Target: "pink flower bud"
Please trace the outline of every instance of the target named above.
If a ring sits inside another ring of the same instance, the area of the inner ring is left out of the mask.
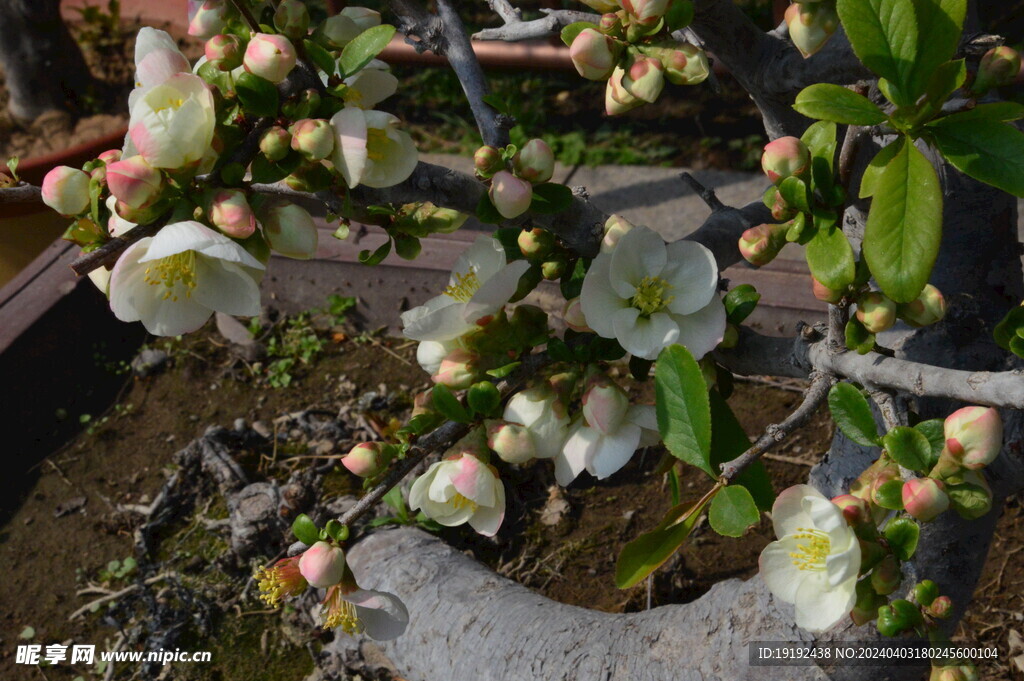
[[[88,208],[90,203],[89,187],[90,183],[90,176],[82,170],[65,166],[57,166],[48,172],[44,178],[41,190],[43,203],[60,213],[68,216],[80,213]]]
[[[888,554],[876,565],[871,574],[870,580],[873,590],[880,595],[889,595],[896,591],[900,584],[901,580],[901,574],[898,562],[893,554]]]
[[[870,333],[880,333],[892,327],[896,320],[896,303],[880,292],[868,292],[859,297],[856,302],[857,306],[856,317]]]
[[[107,168],[107,182],[111,193],[121,202],[134,209],[142,209],[153,203],[161,194],[164,186],[161,172],[147,163],[142,156],[134,156],[111,164]]]
[[[809,172],[811,162],[810,151],[800,139],[790,136],[778,138],[766,145],[762,157],[762,168],[768,178],[773,184],[778,185],[785,179],[791,176],[801,177]]]
[[[213,64],[221,71],[231,71],[242,64],[242,52],[240,39],[236,36],[228,34],[218,34],[209,39],[205,45],[205,55],[208,61]]]
[[[648,24],[658,21],[667,11],[669,4],[669,0],[621,0],[621,5],[625,11],[641,23]]]
[[[905,482],[902,491],[902,497],[905,510],[913,517],[924,522],[930,521],[949,508],[950,501],[942,483],[931,478],[915,478]]]
[[[816,299],[832,304],[837,304],[843,298],[844,292],[830,289],[812,276],[812,293]]]
[[[811,2],[809,3],[795,3],[789,6],[785,13],[785,20],[789,29],[790,39],[805,58],[811,56],[821,49],[835,31],[839,24],[839,19],[834,4],[823,2]]]
[[[378,476],[386,470],[394,455],[394,448],[382,442],[365,442],[355,445],[341,460],[342,464],[352,473],[362,478],[372,478]]]
[[[1021,69],[1021,54],[1006,45],[994,48],[985,54],[980,62],[976,77],[970,89],[977,94],[983,94],[991,89],[1011,84],[1016,78]]]
[[[1000,416],[996,409],[990,407],[970,406],[956,411],[945,420],[944,429],[946,448],[956,460],[960,461],[961,465],[970,470],[978,470],[991,463],[1000,453],[1002,446],[1003,428]]]
[[[469,388],[478,378],[478,372],[475,366],[479,360],[477,356],[467,350],[460,348],[456,348],[447,355],[432,378],[434,382],[444,385],[450,389],[457,390]]]
[[[264,203],[257,211],[259,220],[263,227],[264,236],[272,249],[288,257],[303,259],[312,258],[316,251],[318,243],[318,235],[316,226],[309,214],[304,208],[289,202],[272,200]]]
[[[299,571],[309,584],[318,588],[327,588],[335,585],[341,581],[345,570],[345,557],[342,549],[323,541],[318,541],[301,555],[299,562]]]
[[[226,16],[227,8],[222,0],[188,0],[188,13],[189,23],[188,34],[203,40],[208,39],[222,31],[226,24]]]
[[[619,41],[592,28],[587,28],[580,32],[571,44],[569,54],[574,66],[581,76],[590,80],[598,81],[607,79],[611,74],[622,53],[624,45]]]
[[[532,199],[532,187],[529,182],[516,177],[508,171],[502,170],[494,174],[489,194],[491,201],[502,216],[509,219],[517,217],[529,209]]]
[[[97,158],[107,165],[118,161],[121,159],[122,153],[120,149],[113,149],[102,152]]]
[[[291,127],[291,148],[297,151],[310,161],[322,160],[331,154],[335,146],[334,129],[326,119],[307,119],[296,121]]]
[[[928,614],[940,619],[946,619],[950,617],[952,613],[952,600],[947,596],[938,596],[927,609]]]
[[[623,28],[622,19],[619,15],[613,12],[607,12],[602,15],[598,25],[598,31],[606,35],[617,37],[622,37]]]
[[[588,325],[582,311],[582,309],[579,296],[567,301],[563,309],[563,317],[568,327],[574,331],[584,333],[593,331]]]
[[[260,149],[269,161],[277,161],[283,159],[287,154],[291,147],[291,134],[281,126],[271,126],[262,136],[260,142]]]
[[[513,165],[516,175],[535,184],[544,183],[551,179],[554,169],[554,154],[549,145],[541,139],[532,139],[523,146],[516,154],[513,159]]]
[[[617,431],[626,415],[629,408],[629,399],[625,392],[614,382],[602,374],[598,374],[588,381],[589,385],[582,398],[582,409],[588,425],[606,435],[611,435]]]
[[[871,521],[870,507],[865,500],[850,494],[838,495],[832,499],[832,503],[839,507],[845,519],[850,526],[854,526]]]
[[[632,96],[649,103],[655,102],[664,88],[665,76],[665,68],[658,59],[647,57],[641,57],[634,60],[621,80],[622,87]]]
[[[210,211],[210,221],[224,233],[229,236],[240,239],[246,238],[252,235],[256,227],[255,217],[246,199],[244,192],[231,189],[223,189],[216,192],[212,199]]]
[[[710,66],[705,52],[698,47],[687,42],[663,41],[650,46],[641,46],[640,50],[645,54],[660,61],[665,69],[665,78],[670,82],[677,85],[695,85],[704,81],[710,73]]]
[[[624,69],[620,66],[616,66],[607,83],[605,95],[605,104],[606,112],[609,116],[620,115],[640,106],[645,102],[629,93],[623,86],[623,79],[626,74]]]
[[[787,225],[783,224],[762,224],[747,230],[743,233],[738,243],[739,250],[744,259],[751,264],[759,267],[770,263],[779,253],[787,243],[786,239]]]
[[[604,226],[604,234],[601,245],[601,253],[611,253],[614,249],[620,239],[627,233],[633,229],[634,225],[620,215],[611,215],[606,222]]]
[[[300,39],[306,35],[310,22],[310,17],[304,3],[299,0],[281,0],[274,15],[274,25],[277,30],[291,39]]]
[[[246,70],[273,83],[278,83],[285,79],[296,64],[297,56],[293,45],[285,36],[257,33],[251,38],[244,56],[243,63]]]
[[[475,152],[474,159],[474,164],[477,175],[484,179],[488,179],[494,176],[494,174],[501,170],[506,170],[506,165],[501,152],[496,148],[492,146],[482,146]]]
[[[898,466],[884,457],[880,457],[861,473],[858,477],[850,486],[850,495],[872,502],[871,494],[876,482],[881,479],[883,483],[889,480],[899,478],[900,474]]]
[[[487,444],[504,462],[517,464],[524,463],[536,457],[536,451],[532,435],[526,427],[520,424],[510,423],[498,420],[487,422]]]
[[[913,327],[921,327],[933,324],[944,318],[946,311],[946,303],[943,296],[939,290],[931,284],[927,284],[917,299],[910,303],[897,305],[897,316]]]
[[[549,232],[541,228],[524,229],[517,237],[517,243],[522,254],[528,258],[533,259],[543,258],[549,254],[554,245],[554,236]]]

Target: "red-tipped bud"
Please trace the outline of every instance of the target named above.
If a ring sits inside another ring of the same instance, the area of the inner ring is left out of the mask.
[[[843,297],[843,291],[839,291],[830,289],[812,276],[812,293],[816,299],[832,304],[837,304]]]
[[[528,429],[524,425],[497,420],[487,422],[487,444],[504,462],[517,464],[524,463],[536,457],[536,450],[533,438]]]
[[[411,417],[415,417],[421,415],[431,413],[435,411],[433,406],[432,393],[430,390],[425,390],[416,394],[413,399],[413,407]]]
[[[301,555],[299,562],[299,571],[309,584],[318,588],[327,588],[335,585],[341,581],[345,570],[345,559],[344,552],[340,548],[323,541],[318,541]]]
[[[933,324],[943,319],[946,312],[946,303],[943,296],[939,290],[931,284],[927,284],[917,299],[909,303],[897,305],[897,316],[912,327],[921,327]]]
[[[189,21],[188,34],[197,38],[205,40],[222,31],[226,25],[227,5],[221,0],[189,0],[188,15]]]
[[[849,526],[853,526],[872,521],[869,505],[865,500],[850,494],[838,495],[831,500],[840,509]]]
[[[1022,62],[1020,53],[1006,45],[994,48],[985,54],[980,63],[976,77],[970,89],[976,94],[981,95],[991,89],[1008,85],[1014,81],[1021,69]]]
[[[228,34],[218,34],[209,39],[205,45],[205,55],[208,61],[221,71],[230,71],[242,65],[243,53],[240,40],[237,36]]]
[[[629,399],[625,392],[613,381],[603,374],[597,372],[588,382],[588,387],[585,391],[582,398],[582,409],[588,425],[606,435],[615,433],[623,421],[629,408]]]
[[[605,80],[610,76],[622,53],[624,46],[621,42],[592,28],[587,28],[580,32],[571,44],[569,54],[575,68],[582,77],[596,81]]]
[[[705,52],[701,48],[686,42],[678,42],[670,41],[661,43],[648,47],[640,47],[641,51],[647,55],[661,61],[665,71],[665,78],[671,83],[678,85],[696,85],[706,80],[710,73],[710,66]]]
[[[502,170],[506,170],[506,165],[501,152],[496,148],[492,146],[483,146],[476,151],[474,157],[474,164],[477,175],[484,179],[488,179],[494,176],[498,172]]]
[[[944,484],[932,478],[915,478],[905,482],[902,491],[902,497],[905,510],[913,517],[924,522],[930,521],[948,509],[951,501],[944,490]]]
[[[331,154],[335,145],[335,136],[334,129],[326,119],[310,119],[306,118],[295,122],[291,127],[291,148],[303,155],[307,160],[314,161],[322,160]]]
[[[981,469],[992,462],[998,455],[1002,447],[1003,426],[998,412],[995,408],[987,407],[973,406],[963,408],[953,413],[945,420],[944,429],[946,448],[965,468],[973,470]]]
[[[162,175],[159,169],[154,168],[140,156],[135,156],[110,164],[107,168],[107,183],[111,193],[121,202],[133,209],[141,209],[153,203],[160,195],[164,187]]]
[[[117,149],[112,149],[103,152],[96,158],[108,165],[121,160],[122,154],[121,150]]]
[[[893,326],[896,320],[896,303],[880,292],[868,292],[859,297],[856,302],[857,306],[856,317],[870,333],[879,333],[887,330]]]
[[[515,218],[524,213],[529,209],[532,199],[532,185],[527,181],[516,177],[511,173],[505,170],[500,170],[493,176],[491,187],[489,191],[490,199],[500,214],[507,219]]]
[[[607,83],[605,101],[606,112],[609,116],[620,115],[642,105],[644,101],[629,93],[623,86],[623,79],[627,72],[620,66],[616,66],[613,71]]]
[[[532,139],[523,146],[516,154],[513,159],[513,166],[516,176],[535,184],[544,183],[551,179],[554,169],[554,154],[549,145],[543,139]]]
[[[542,277],[546,280],[551,281],[559,279],[565,273],[567,266],[567,260],[562,256],[557,256],[542,263],[541,268]]]
[[[249,42],[243,60],[244,67],[248,72],[274,83],[283,81],[295,66],[297,59],[297,55],[294,47],[287,37],[279,35],[255,33]]]
[[[291,147],[291,134],[281,126],[273,126],[266,130],[260,140],[260,149],[269,161],[277,161],[283,159],[288,153]]]
[[[792,176],[801,177],[809,172],[811,161],[810,150],[800,139],[790,136],[778,138],[765,146],[762,158],[762,168],[767,177],[773,184],[778,185],[785,179]]]
[[[362,478],[372,478],[378,476],[386,470],[394,455],[394,448],[382,442],[365,442],[355,445],[341,460],[342,464],[352,473]]]
[[[539,228],[532,228],[534,229],[523,230],[516,239],[520,250],[525,257],[532,259],[538,259],[546,257],[551,251],[554,245],[554,237],[549,231]]]
[[[274,15],[274,26],[278,31],[292,39],[299,39],[306,35],[310,22],[309,12],[301,0],[281,0]]]
[[[615,37],[622,37],[623,29],[622,18],[614,12],[607,12],[602,15],[598,25],[598,30],[603,34]]]
[[[819,51],[834,33],[839,24],[839,18],[834,5],[826,2],[812,2],[802,3],[798,2],[790,5],[785,12],[785,20],[788,26],[790,39],[805,58],[814,54]]]
[[[640,57],[633,60],[621,79],[622,88],[631,96],[648,103],[654,103],[663,91],[665,80],[665,69],[660,60],[649,57]]]
[[[640,23],[645,24],[652,24],[658,21],[667,11],[671,0],[621,0],[622,8],[633,18]]]
[[[744,231],[738,243],[739,251],[746,261],[755,266],[762,266],[770,263],[787,243],[786,239],[787,225],[783,224],[762,224]]]
[[[432,378],[434,382],[455,390],[466,389],[478,380],[477,364],[479,359],[476,355],[462,348],[456,348],[447,355],[440,365],[439,369]]]
[[[82,170],[66,166],[57,166],[48,172],[44,178],[41,191],[43,202],[50,207],[63,215],[75,215],[87,209],[90,203],[90,195],[89,190],[90,176]]]
[[[210,222],[229,236],[240,239],[247,238],[253,234],[256,228],[256,222],[255,217],[243,191],[228,189],[220,189],[213,196],[210,208]]]

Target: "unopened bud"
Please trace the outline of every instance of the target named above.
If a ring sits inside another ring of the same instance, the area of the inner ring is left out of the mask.
[[[902,498],[905,510],[913,517],[924,522],[930,521],[948,509],[950,501],[942,483],[932,478],[915,478],[905,482],[902,491]]]
[[[600,249],[602,253],[611,253],[614,249],[618,242],[625,234],[633,229],[634,225],[620,215],[611,215],[606,222],[603,229],[604,233]]]
[[[299,562],[299,571],[309,584],[318,588],[329,588],[339,583],[344,575],[345,567],[345,557],[342,549],[323,541],[318,541],[301,555]]]
[[[650,103],[655,102],[663,90],[665,81],[665,69],[660,60],[649,57],[640,57],[635,59],[626,71],[621,80],[621,85],[629,94],[638,99]]]
[[[513,159],[513,166],[516,176],[529,181],[534,184],[541,184],[550,180],[554,171],[554,155],[550,146],[543,139],[531,139],[517,152]]]
[[[856,317],[870,333],[879,333],[887,330],[893,326],[896,320],[896,304],[881,292],[868,292],[859,297],[856,302],[857,306]]]
[[[237,36],[228,34],[218,34],[209,39],[205,45],[205,55],[208,61],[221,71],[230,71],[242,65],[243,52],[241,48],[241,41]]]
[[[563,317],[568,327],[574,331],[583,333],[593,331],[587,324],[582,308],[579,296],[567,301],[563,309]]]
[[[843,291],[830,289],[812,276],[812,292],[815,298],[824,302],[832,304],[838,304],[842,299],[844,294]]]
[[[310,117],[318,110],[321,104],[321,98],[318,92],[312,88],[308,88],[281,102],[281,108],[284,116],[296,121]]]
[[[294,47],[286,36],[260,33],[256,33],[252,37],[247,47],[243,61],[245,69],[250,73],[274,83],[283,81],[296,65],[297,57]]]
[[[413,407],[411,415],[413,418],[417,416],[434,412],[432,394],[430,390],[425,390],[416,394],[413,400]]]
[[[223,0],[189,0],[188,7],[188,15],[189,21],[188,34],[203,40],[208,39],[225,29],[227,8]]]
[[[74,215],[80,213],[88,208],[90,201],[89,187],[90,183],[90,176],[82,170],[66,166],[57,166],[48,172],[44,178],[41,190],[42,199],[45,204],[63,215]]]
[[[952,600],[947,596],[938,596],[928,605],[926,610],[928,614],[939,619],[946,619],[950,617],[952,613]]]
[[[316,225],[305,208],[289,202],[274,200],[264,202],[257,211],[258,218],[263,227],[264,235],[271,248],[285,256],[298,259],[311,259],[317,250],[318,236]]]
[[[850,526],[854,526],[871,521],[871,515],[869,506],[865,500],[850,494],[838,495],[832,499],[832,503],[839,507],[845,519]]]
[[[792,176],[801,177],[809,173],[811,162],[810,150],[800,139],[790,136],[778,138],[765,146],[761,161],[763,171],[773,184],[778,185],[785,179]]]
[[[141,156],[135,156],[110,164],[107,168],[107,183],[111,193],[121,202],[133,209],[141,209],[150,205],[160,196],[164,187],[163,178],[160,170],[153,167]]]
[[[283,159],[288,153],[291,147],[291,134],[281,126],[272,126],[266,130],[260,140],[260,149],[269,161],[277,161]]]
[[[304,3],[300,0],[281,0],[274,15],[274,26],[278,31],[292,39],[299,39],[306,35],[310,22],[310,17]]]
[[[621,42],[592,28],[586,28],[577,35],[570,47],[569,54],[574,66],[580,75],[586,79],[598,81],[609,78],[622,53],[624,46]]]
[[[894,592],[899,587],[901,580],[901,574],[898,562],[894,555],[888,553],[874,569],[871,574],[871,584],[874,591],[880,595],[888,595]]]
[[[478,380],[478,373],[476,366],[479,359],[476,355],[462,348],[456,348],[445,357],[438,370],[431,379],[435,382],[454,390],[466,389]]]
[[[523,425],[497,420],[487,422],[487,444],[504,462],[517,464],[526,462],[536,457],[536,450],[532,436],[527,428]]]
[[[773,219],[778,222],[785,222],[795,217],[799,211],[788,204],[776,186],[772,185],[766,192],[764,198],[764,204],[771,212]]]
[[[626,73],[622,66],[616,66],[608,80],[606,88],[605,104],[606,112],[609,116],[620,115],[642,105],[643,101],[626,90],[623,84]]]
[[[386,470],[395,454],[393,447],[381,442],[365,442],[355,445],[341,460],[342,464],[352,473],[362,478],[371,478],[376,477]]]
[[[517,238],[517,242],[520,250],[525,257],[532,259],[538,259],[543,258],[549,254],[554,245],[554,236],[547,230],[540,228],[534,228],[521,231]]]
[[[567,260],[562,256],[557,256],[542,263],[541,268],[542,277],[546,280],[551,281],[559,279],[565,273],[567,266]]]
[[[939,290],[931,284],[927,284],[919,295],[917,299],[909,303],[897,305],[897,316],[912,327],[921,327],[933,324],[944,318],[946,311],[946,304],[943,296]]]
[[[981,60],[974,83],[972,84],[971,89],[975,94],[983,94],[989,90],[1011,84],[1016,78],[1020,71],[1022,62],[1020,53],[1006,45],[994,48],[985,54]]]
[[[826,2],[812,2],[802,3],[798,2],[789,6],[785,13],[785,20],[788,26],[790,39],[805,58],[811,56],[821,49],[828,40],[835,32],[839,24],[839,18],[834,5]]]
[[[502,216],[508,219],[516,218],[528,210],[532,201],[532,185],[527,181],[516,177],[511,173],[505,170],[500,170],[493,177],[489,193],[491,201]]]
[[[122,154],[121,150],[117,149],[112,149],[103,152],[96,158],[108,165],[121,160]]]
[[[610,435],[616,432],[623,421],[629,408],[629,399],[625,392],[613,381],[603,374],[597,374],[588,381],[589,385],[582,397],[582,409],[588,425],[606,435]]]
[[[501,170],[506,170],[506,166],[501,152],[496,148],[492,146],[482,146],[475,152],[474,159],[474,164],[477,175],[484,179],[488,179]]]
[[[755,266],[762,266],[771,262],[787,243],[786,234],[789,227],[785,224],[762,224],[744,231],[738,243],[739,251],[746,261]]]
[[[248,203],[244,192],[231,189],[221,189],[214,194],[211,202],[210,213],[210,222],[227,235],[236,238],[243,239],[252,235],[256,227],[255,217]]]
[[[603,14],[598,23],[598,31],[606,35],[614,37],[623,37],[623,29],[622,18],[612,10]]]
[[[660,60],[665,70],[665,78],[671,83],[678,85],[696,85],[706,80],[710,73],[710,66],[705,52],[700,48],[687,42],[680,42],[671,41],[659,43],[650,47],[640,47],[641,51],[650,56]]]
[[[642,24],[651,24],[657,22],[667,11],[671,0],[620,0],[623,9],[632,17]]]
[[[310,119],[306,118],[295,122],[291,127],[291,148],[303,155],[307,160],[314,161],[322,160],[331,154],[335,145],[334,129],[326,119]]]
[[[945,420],[944,433],[946,440],[946,448],[965,468],[976,470],[984,467],[992,462],[998,455],[1002,448],[1003,427],[999,412],[994,408],[989,407],[971,406],[956,411]]]

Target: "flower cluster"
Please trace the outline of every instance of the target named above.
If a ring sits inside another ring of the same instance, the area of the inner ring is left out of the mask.
[[[703,50],[688,42],[674,40],[672,33],[687,26],[694,15],[691,2],[672,2],[665,0],[580,0],[603,14],[598,24],[573,24],[578,29],[571,41],[563,34],[570,46],[570,56],[579,74],[588,80],[607,81],[605,104],[608,115],[621,114],[647,103],[655,102],[663,90],[666,81],[678,85],[697,85],[709,76],[709,63]]]
[[[513,144],[501,149],[491,146],[483,146],[476,151],[474,158],[475,170],[478,177],[490,182],[489,199],[499,214],[506,219],[516,218],[529,210],[533,197],[533,185],[548,183],[554,173],[554,154],[549,145],[541,139],[531,139],[520,149]]]

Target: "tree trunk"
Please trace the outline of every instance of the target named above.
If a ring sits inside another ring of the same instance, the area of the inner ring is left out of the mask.
[[[0,0],[0,64],[3,68],[10,97],[8,107],[13,117],[22,121],[31,121],[49,110],[68,110],[91,83],[92,79],[78,46],[61,20],[58,0]]]

